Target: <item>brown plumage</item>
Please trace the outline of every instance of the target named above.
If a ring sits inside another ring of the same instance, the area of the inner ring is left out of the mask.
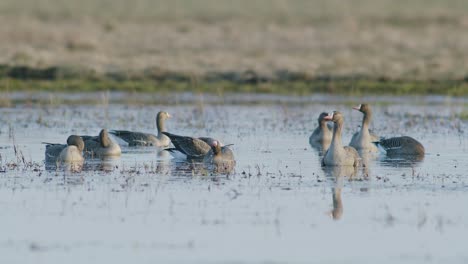
[[[232,150],[227,146],[223,146],[216,140],[211,143],[211,148],[209,152],[205,156],[203,160],[206,165],[207,165],[209,169],[219,173],[227,173],[231,172],[234,168],[236,163]]]
[[[357,150],[360,151],[364,150],[370,152],[377,152],[378,148],[371,142],[377,141],[379,139],[377,135],[370,133],[369,128],[372,118],[372,112],[371,107],[367,104],[362,104],[352,109],[359,111],[364,114],[363,115],[362,125],[360,131],[355,133],[350,141],[349,145],[353,147]]]
[[[102,129],[98,136],[80,136],[83,138],[85,145],[85,153],[89,156],[94,157],[117,156],[121,156],[121,149],[119,145],[111,140],[108,133],[107,129]]]
[[[181,136],[173,134],[166,132],[161,132],[169,138],[174,146],[174,148],[165,149],[172,153],[179,152],[186,156],[187,159],[203,159],[208,152],[210,151],[212,142],[216,141],[215,139],[207,137],[201,137],[197,138],[185,136]]]
[[[169,113],[163,111],[159,111],[156,117],[156,122],[158,133],[157,135],[152,134],[148,133],[136,132],[124,130],[113,130],[109,132],[127,142],[129,146],[149,146],[164,147],[168,147],[170,143],[170,139],[162,133],[166,131],[165,126],[165,120],[171,117]]]
[[[358,152],[353,147],[347,146],[343,147],[342,142],[342,129],[344,121],[343,115],[339,111],[335,111],[324,118],[327,120],[334,122],[333,138],[329,148],[324,155],[322,162],[322,166],[358,166],[360,158]]]
[[[47,162],[55,162],[61,160],[61,161],[78,160],[82,160],[82,153],[84,149],[84,141],[80,136],[72,135],[67,138],[67,144],[54,144],[46,143],[45,160]]]
[[[312,147],[326,151],[331,143],[333,126],[327,122],[328,121],[324,118],[329,114],[324,112],[319,115],[318,120],[318,127],[314,130],[312,134],[309,138],[309,142]]]

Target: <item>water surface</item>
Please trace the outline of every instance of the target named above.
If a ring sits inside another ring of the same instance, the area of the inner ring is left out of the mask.
[[[308,145],[308,138],[315,127],[318,114],[323,111],[341,110],[345,117],[344,142],[348,142],[360,124],[362,115],[351,109],[353,98],[318,96],[305,99],[275,97],[265,104],[239,104],[234,100],[212,103],[211,99],[180,104],[148,105],[105,104],[89,105],[42,105],[26,104],[0,110],[0,167],[0,258],[3,263],[108,263],[153,263],[158,260],[164,263],[271,263],[424,263],[428,262],[466,263],[468,259],[465,242],[468,231],[468,214],[465,209],[468,202],[468,159],[467,122],[457,117],[467,104],[465,99],[448,100],[441,98],[366,98],[374,107],[373,131],[381,136],[409,135],[423,143],[427,153],[423,160],[415,162],[385,158],[384,152],[368,158],[369,166],[359,169],[353,178],[347,170],[324,170],[320,165],[321,155]],[[229,175],[213,175],[208,172],[192,172],[187,164],[174,161],[168,153],[151,148],[131,148],[124,146],[121,158],[104,161],[87,159],[85,169],[78,173],[46,169],[43,162],[45,146],[41,142],[65,142],[69,134],[97,135],[101,128],[155,132],[155,115],[160,110],[166,110],[174,117],[167,121],[167,129],[175,134],[214,137],[226,144],[232,143],[237,162],[236,171]]]

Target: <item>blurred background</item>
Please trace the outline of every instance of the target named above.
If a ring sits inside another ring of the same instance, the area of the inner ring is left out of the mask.
[[[0,5],[0,69],[2,90],[66,90],[81,91],[96,90],[246,92],[293,93],[302,94],[322,92],[418,93],[464,95],[468,93],[468,33],[468,1],[460,0],[357,0],[351,1],[329,0],[196,0],[80,0],[1,0]]]

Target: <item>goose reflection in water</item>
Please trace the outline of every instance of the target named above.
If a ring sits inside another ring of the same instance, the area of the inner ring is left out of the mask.
[[[425,155],[386,155],[388,156],[383,156],[379,161],[381,166],[392,167],[406,167],[408,168],[417,166],[421,164],[424,160]]]
[[[332,190],[332,194],[333,208],[330,212],[331,217],[335,220],[341,219],[343,214],[343,205],[341,193],[344,179],[346,178],[350,179],[355,177],[357,174],[357,168],[352,166],[329,166],[322,168],[326,175],[328,180],[333,182]]]

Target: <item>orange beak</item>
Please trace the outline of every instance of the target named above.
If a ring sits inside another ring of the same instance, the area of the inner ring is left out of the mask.
[[[329,113],[328,115],[324,117],[324,120],[331,121],[332,121],[333,117],[333,113]]]

